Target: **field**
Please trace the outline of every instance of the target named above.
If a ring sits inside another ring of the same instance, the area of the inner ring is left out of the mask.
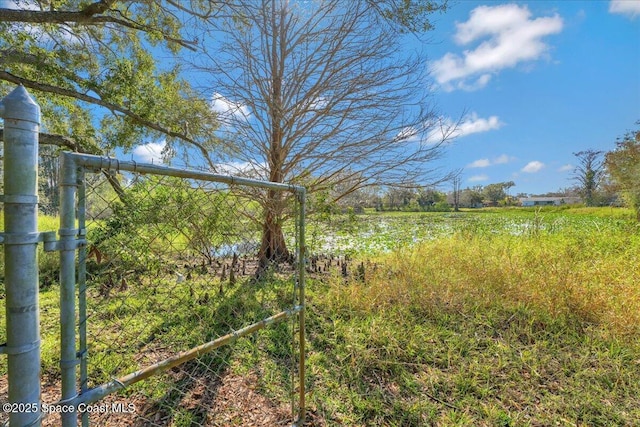
[[[331,280],[311,283],[310,386],[315,415],[329,425],[412,426],[430,425],[541,426],[632,426],[640,424],[640,275],[637,268],[640,254],[640,233],[625,211],[608,209],[481,211],[456,214],[414,214],[374,215],[336,220],[333,234],[325,230],[316,236],[331,236],[328,240],[357,259],[364,259],[365,277],[335,275]],[[318,240],[318,248],[328,244]]]
[[[307,242],[317,267],[308,276],[307,356],[308,425],[331,426],[640,426],[640,228],[626,209],[551,209],[547,210],[502,209],[449,213],[372,213],[331,217],[325,221],[309,220]],[[209,272],[195,274],[188,287],[177,287],[174,277],[141,277],[138,284],[102,297],[96,288],[88,290],[98,308],[91,324],[106,341],[119,339],[122,332],[112,319],[124,313],[147,316],[136,339],[145,344],[156,331],[168,332],[154,347],[124,348],[108,354],[94,370],[106,376],[91,381],[107,380],[115,368],[125,372],[136,367],[123,365],[122,360],[137,360],[136,352],[143,348],[145,357],[160,356],[164,348],[197,345],[204,336],[214,336],[270,313],[265,301],[286,301],[290,282],[247,286],[243,278],[220,299]],[[193,388],[173,392],[155,408],[168,418],[166,425],[224,425],[232,420],[239,426],[239,413],[217,406],[232,396],[247,395],[265,411],[274,410],[280,419],[287,414],[289,368],[283,365],[291,356],[289,325],[264,330],[207,359],[205,372],[201,365],[144,383],[127,392],[131,399],[138,393],[162,399],[158,386],[177,379]],[[55,380],[58,362],[56,336],[58,286],[54,283],[42,287],[43,370],[47,379]],[[220,375],[197,386],[217,390],[196,394],[195,382],[183,382],[199,373]],[[55,270],[56,254],[43,255],[44,279],[53,280],[46,272]],[[192,305],[191,311],[177,312],[164,303]],[[343,268],[317,268],[339,259]],[[42,229],[56,229],[49,222]]]

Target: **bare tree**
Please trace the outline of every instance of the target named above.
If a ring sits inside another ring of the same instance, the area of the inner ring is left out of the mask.
[[[222,41],[207,59],[201,58],[197,65],[209,73],[214,90],[213,103],[222,124],[220,138],[226,142],[228,162],[234,162],[273,182],[289,182],[305,184],[310,192],[331,190],[335,200],[360,188],[373,185],[410,186],[416,183],[433,183],[437,179],[431,162],[441,154],[442,143],[454,130],[442,125],[429,100],[429,82],[424,78],[426,63],[423,57],[402,52],[401,35],[369,2],[329,0],[308,2],[280,0],[240,1],[230,5],[237,14],[235,19],[221,20],[216,35]],[[264,209],[261,259],[265,261],[281,260],[289,258],[281,226],[287,211],[281,193],[269,192],[260,200]]]
[[[461,171],[459,171],[453,175],[452,180],[453,190],[452,194],[454,209],[455,212],[459,212],[460,203],[461,185]]]
[[[596,193],[600,185],[604,172],[604,166],[602,157],[603,151],[587,150],[573,153],[579,160],[579,165],[574,169],[573,176],[578,185],[581,195],[584,199],[586,206],[594,206]]]

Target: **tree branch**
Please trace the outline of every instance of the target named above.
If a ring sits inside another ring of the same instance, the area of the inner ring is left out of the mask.
[[[109,10],[116,0],[103,0],[87,5],[84,9],[77,11],[34,10],[24,9],[16,9],[0,8],[0,22],[12,22],[35,23],[67,23],[72,22],[84,24],[96,23],[96,15],[100,15]]]
[[[38,143],[41,145],[54,145],[63,148],[67,148],[75,152],[78,152],[90,154],[97,154],[86,150],[83,150],[80,146],[74,139],[64,136],[60,135],[43,133],[39,133],[39,138]],[[0,141],[4,141],[4,130],[0,127]]]
[[[76,152],[90,154],[98,154],[92,150],[88,150],[80,146],[74,139],[62,135],[43,133],[39,133],[38,138],[38,145],[53,145],[62,148],[66,148]],[[120,183],[110,171],[102,170],[103,174],[118,196],[121,201],[123,201],[125,196],[125,192]],[[0,128],[0,141],[4,141],[4,130]]]
[[[110,9],[117,0],[104,0],[90,4],[80,11],[31,10],[0,8],[0,22],[15,22],[35,24],[62,24],[75,23],[83,25],[95,25],[109,23],[117,24],[117,25],[139,31],[148,32],[157,31],[157,28],[153,28],[128,19],[122,19],[109,15],[103,15],[104,12],[111,11],[115,13],[119,13],[119,11]],[[162,33],[163,38],[167,41],[174,43],[191,50],[196,50],[194,46],[198,43],[197,42],[174,38],[165,33]]]
[[[4,70],[0,70],[0,80],[6,81],[40,91],[55,94],[72,98],[106,108],[113,112],[119,112],[139,124],[171,137],[177,138],[190,144],[199,150],[211,168],[215,170],[215,166],[204,146],[187,135],[179,132],[172,131],[133,112],[119,105],[79,92],[23,78],[12,74]]]

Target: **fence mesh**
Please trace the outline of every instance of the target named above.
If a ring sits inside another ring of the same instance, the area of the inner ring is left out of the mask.
[[[87,405],[80,421],[90,425],[211,426],[246,425],[289,425],[296,418],[299,347],[296,315],[271,324],[258,332],[239,338],[236,331],[282,312],[289,313],[297,304],[296,263],[259,263],[258,256],[262,229],[258,223],[263,214],[259,199],[266,197],[267,189],[231,186],[217,182],[155,175],[143,175],[100,170],[80,174],[84,185],[79,186],[78,217],[81,234],[86,237],[87,245],[78,253],[78,355],[82,362],[77,368],[78,390],[83,392],[151,366],[208,342],[221,340],[224,345]],[[59,346],[56,322],[57,283],[52,283],[41,295],[43,314],[43,403],[55,403],[59,398]],[[287,192],[283,231],[289,251],[296,255],[298,246],[295,217],[298,207],[295,195]],[[60,425],[60,414],[45,414],[43,425]]]

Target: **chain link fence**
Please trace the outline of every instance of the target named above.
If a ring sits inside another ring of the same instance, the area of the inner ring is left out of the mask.
[[[62,255],[39,250],[42,354],[41,425],[178,426],[261,426],[290,425],[304,419],[304,245],[304,189],[288,186],[86,155],[65,153],[67,166],[62,166],[60,223],[56,248]],[[275,192],[283,202],[282,230],[290,257],[287,262],[268,262],[260,256],[264,199]],[[0,403],[7,403],[6,359],[0,357]],[[53,218],[56,210],[48,203],[46,212]],[[8,420],[7,414],[2,413],[0,423]]]

